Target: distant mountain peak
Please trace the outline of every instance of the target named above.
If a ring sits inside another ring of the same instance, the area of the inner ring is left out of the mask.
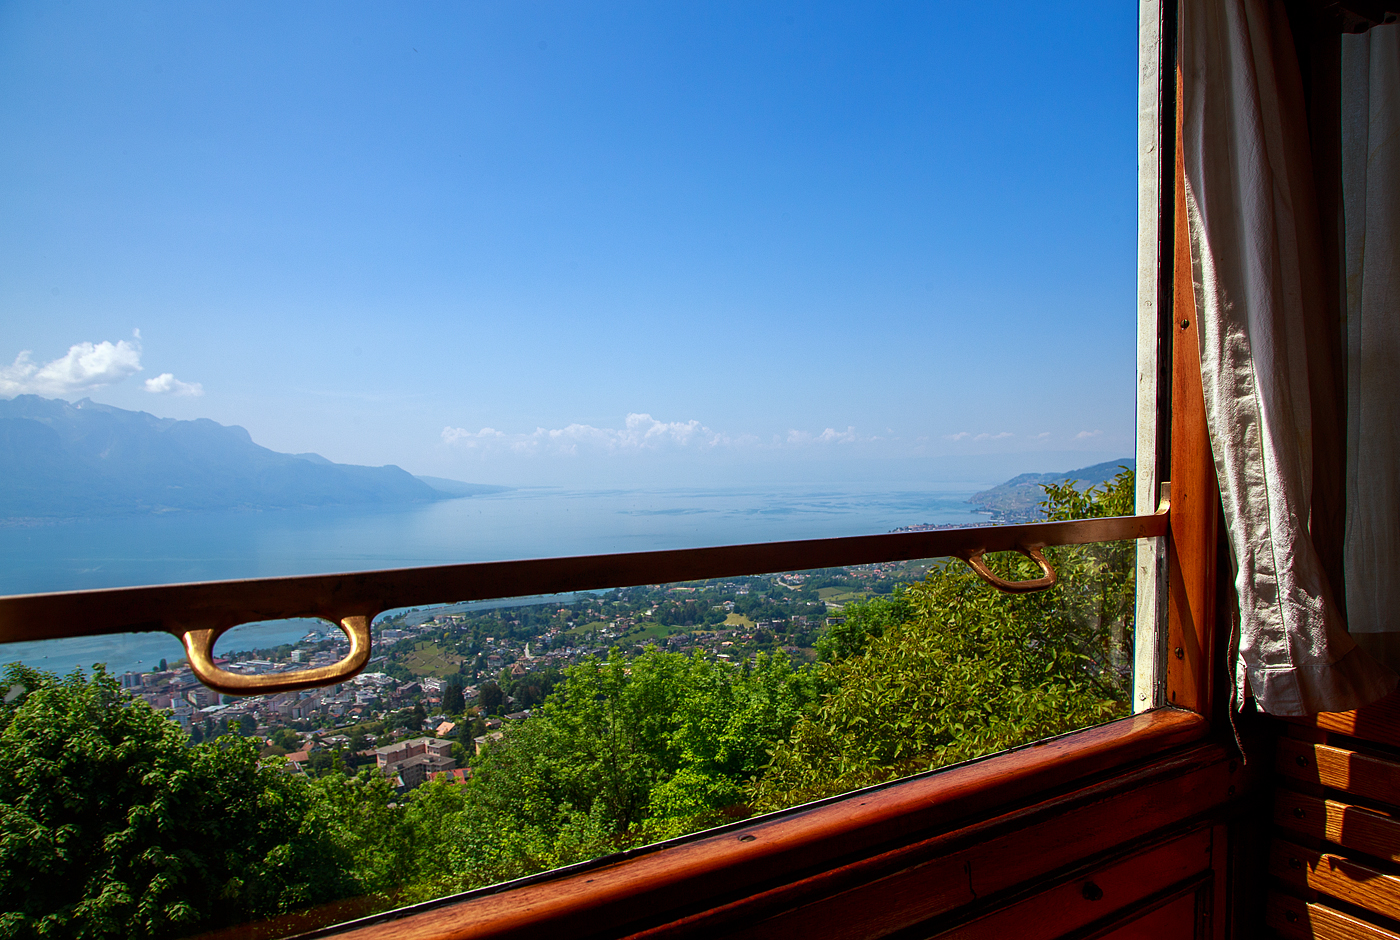
[[[1040,517],[1039,505],[1044,498],[1044,484],[1072,482],[1080,489],[1100,484],[1112,479],[1124,468],[1135,470],[1135,458],[1127,457],[1068,471],[1053,473],[1024,473],[988,490],[974,494],[968,501],[989,514],[993,523],[1020,523],[1033,521]]]
[[[242,509],[259,510],[328,506],[424,503],[468,494],[449,492],[418,479],[397,466],[369,467],[335,463],[317,454],[283,454],[256,444],[244,427],[222,425],[209,419],[182,421],[119,408],[83,399],[73,403],[23,394],[0,404],[0,519],[43,520],[120,513]]]

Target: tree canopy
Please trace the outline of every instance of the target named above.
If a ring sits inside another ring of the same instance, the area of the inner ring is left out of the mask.
[[[1054,590],[1026,595],[1005,594],[985,584],[966,566],[955,562],[932,568],[924,580],[893,596],[847,606],[844,626],[831,628],[821,647],[829,661],[822,668],[823,699],[775,748],[771,764],[750,790],[756,808],[771,810],[959,761],[1105,721],[1128,712],[1133,605],[1134,546],[1128,542],[1052,548],[1045,552],[1060,577]],[[1067,484],[1046,486],[1045,513],[1050,520],[1131,514],[1133,493],[1132,472],[1124,470],[1114,480],[1082,492]],[[1022,579],[1040,574],[1029,562],[1015,555],[988,560],[1002,577]]]

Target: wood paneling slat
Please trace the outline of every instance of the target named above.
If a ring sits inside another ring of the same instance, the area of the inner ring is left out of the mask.
[[[1051,940],[1138,905],[1156,894],[1209,869],[1211,858],[1211,831],[1202,828],[1195,833],[1098,870],[1087,876],[1078,878],[966,924],[936,935],[941,940],[1001,940],[1010,936],[1022,940]]]
[[[1324,840],[1339,846],[1400,864],[1400,820],[1373,810],[1334,800],[1328,800],[1280,789],[1276,796],[1274,819],[1276,825],[1289,831]]]
[[[1283,775],[1393,805],[1400,805],[1400,763],[1342,748],[1319,744],[1310,744],[1283,737],[1278,739],[1276,753],[1276,769]]]
[[[1269,872],[1295,887],[1306,887],[1392,919],[1400,919],[1400,878],[1350,859],[1330,853],[1320,853],[1276,838],[1270,856]]]
[[[1400,690],[1377,702],[1353,711],[1333,713],[1321,713],[1310,718],[1287,719],[1291,722],[1310,725],[1323,730],[1347,735],[1400,748]]]
[[[1266,914],[1266,925],[1290,940],[1380,940],[1400,940],[1400,935],[1353,916],[1317,903],[1308,903],[1277,891],[1269,896]]]

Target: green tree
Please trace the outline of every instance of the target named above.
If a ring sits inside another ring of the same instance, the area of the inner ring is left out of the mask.
[[[489,681],[482,684],[479,689],[479,702],[482,708],[488,712],[495,712],[504,704],[505,694],[499,685],[493,681]]]
[[[843,616],[835,620],[816,644],[817,652],[823,661],[841,660],[863,653],[871,640],[882,636],[888,627],[908,620],[912,612],[908,599],[901,588],[897,588],[891,596],[874,598],[863,604],[848,604],[842,612]]]
[[[1112,543],[1049,549],[1045,553],[1060,575],[1056,588],[1031,595],[1006,595],[984,584],[967,566],[955,562],[931,569],[924,581],[895,596],[847,606],[845,627],[825,640],[822,683],[827,692],[819,708],[796,724],[750,792],[758,809],[774,809],[965,759],[1101,722],[1127,713],[1133,606],[1133,544]],[[1046,487],[1045,510],[1050,520],[1131,513],[1133,477],[1126,469],[1110,482],[1082,493],[1067,485]],[[1017,555],[988,561],[1004,577],[1023,580],[1039,571]]]
[[[178,726],[140,701],[127,698],[100,666],[89,679],[77,672],[63,679],[14,664],[5,668],[5,685],[24,687],[24,693],[0,709],[0,911],[0,936],[164,937],[270,916],[359,891],[349,858],[326,829],[310,824],[315,797],[305,782],[259,762],[257,742],[228,736],[191,747]]]
[[[288,752],[297,752],[300,748],[300,740],[296,733],[292,730],[284,727],[278,729],[272,733],[271,740],[274,745],[281,747]]]
[[[350,753],[355,754],[366,749],[368,743],[366,730],[361,726],[357,726],[350,730],[348,736],[348,749]]]
[[[816,695],[809,673],[794,671],[786,658],[761,656],[746,670],[702,656],[650,650],[631,660],[613,649],[606,664],[589,658],[571,667],[553,693],[529,719],[508,724],[503,738],[474,759],[472,777],[457,789],[441,783],[417,789],[408,810],[421,854],[415,868],[428,883],[453,890],[526,874],[704,827],[749,811],[743,804],[745,782],[768,762],[768,749],[785,734]]]
[[[443,688],[442,708],[445,713],[452,715],[459,715],[465,710],[465,700],[463,690],[463,683],[460,676],[451,676],[446,681]]]

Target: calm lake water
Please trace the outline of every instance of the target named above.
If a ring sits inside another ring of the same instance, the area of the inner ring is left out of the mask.
[[[664,549],[878,533],[909,524],[986,522],[966,501],[971,494],[992,485],[984,480],[912,488],[895,486],[604,490],[530,488],[410,507],[334,509],[254,513],[187,513],[158,516],[127,516],[30,527],[0,527],[0,595],[163,583],[306,574],[481,561]],[[0,663],[19,661],[60,673],[105,661],[111,671],[150,670],[162,657],[172,661],[183,655],[179,642],[164,633],[0,645]],[[294,642],[307,632],[307,622],[281,621],[240,629],[221,638],[217,652]]]

